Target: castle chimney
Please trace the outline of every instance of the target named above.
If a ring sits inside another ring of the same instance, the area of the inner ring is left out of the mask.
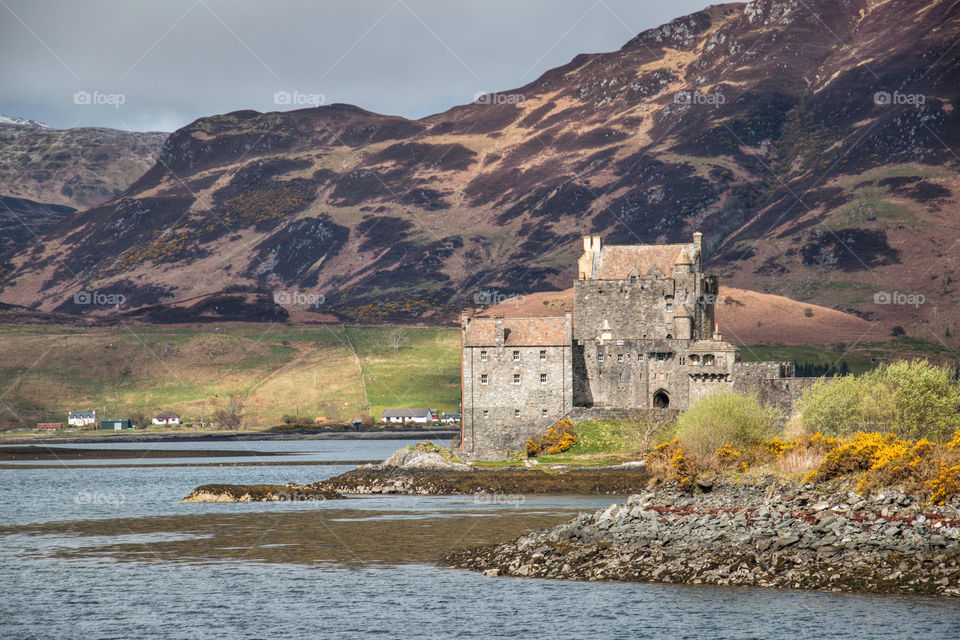
[[[601,236],[597,234],[591,236],[591,242],[592,246],[591,250],[594,252],[601,252]]]
[[[505,332],[503,318],[498,316],[495,320],[495,339],[497,347],[503,347],[505,343]]]
[[[715,322],[715,324],[712,338],[713,338],[714,341],[722,341],[722,336],[719,331],[719,326],[717,322]]]
[[[702,244],[703,234],[698,231],[693,234],[694,253],[693,260],[699,269],[702,264]]]
[[[591,236],[587,235],[583,235],[583,244],[584,252],[591,252]]]

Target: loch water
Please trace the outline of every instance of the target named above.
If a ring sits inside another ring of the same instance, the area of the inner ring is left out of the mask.
[[[196,450],[194,457],[163,460],[163,466],[128,460],[97,460],[95,464],[24,463],[0,468],[0,638],[135,638],[154,639],[221,638],[672,638],[786,638],[797,640],[836,638],[960,638],[960,605],[953,600],[740,588],[487,578],[471,572],[437,568],[435,561],[445,550],[503,540],[607,506],[616,499],[609,496],[514,496],[497,498],[461,496],[366,496],[326,502],[196,504],[179,502],[197,485],[212,483],[309,483],[353,468],[338,462],[384,459],[403,441],[251,441],[239,442],[155,444],[151,447]],[[203,449],[285,452],[287,456],[209,459]]]

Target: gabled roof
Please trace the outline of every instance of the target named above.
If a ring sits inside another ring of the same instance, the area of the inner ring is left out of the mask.
[[[502,322],[505,346],[567,346],[571,344],[570,328],[565,317],[530,317],[526,318],[469,318],[464,337],[464,346],[497,346],[497,321]]]
[[[81,411],[77,412],[71,411],[68,415],[69,418],[95,418],[95,412],[91,411]]]
[[[590,279],[609,280],[622,280],[634,275],[642,278],[657,272],[668,278],[673,277],[675,264],[691,264],[691,257],[695,252],[694,244],[647,245],[606,245],[602,247],[594,262]]]
[[[430,418],[432,415],[429,409],[425,408],[407,408],[403,409],[387,409],[383,410],[382,415],[383,418],[389,418],[393,417],[400,418],[414,418],[421,417]]]
[[[178,414],[171,412],[165,411],[158,413],[155,417],[155,419],[162,419],[181,418]]]

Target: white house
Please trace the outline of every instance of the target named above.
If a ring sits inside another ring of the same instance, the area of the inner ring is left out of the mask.
[[[432,412],[426,408],[406,408],[402,409],[385,409],[382,414],[381,423],[409,423],[426,424],[432,421]]]
[[[179,415],[171,412],[161,412],[152,418],[152,424],[157,425],[177,425],[181,424],[181,419]]]
[[[82,411],[78,412],[68,412],[68,425],[76,427],[92,427],[96,425],[96,416],[95,411],[89,411],[87,412]]]

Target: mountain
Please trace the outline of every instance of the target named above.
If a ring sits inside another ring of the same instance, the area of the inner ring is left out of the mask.
[[[358,321],[446,319],[493,288],[507,295],[568,288],[584,232],[603,233],[605,243],[680,241],[697,229],[704,231],[710,264],[726,284],[815,303],[955,344],[960,301],[957,291],[958,92],[960,5],[952,0],[761,0],[715,6],[637,35],[616,52],[582,55],[519,89],[480,96],[472,103],[414,121],[340,104],[282,113],[236,112],[198,120],[168,137],[156,164],[116,199],[64,220],[39,241],[7,257],[1,297],[5,302],[64,312],[107,310],[73,300],[79,290],[122,294],[126,312],[144,319],[187,320],[230,308],[264,318],[275,299],[289,312]]]
[[[58,130],[41,123],[23,118],[0,115],[0,252],[19,244],[56,223],[68,213],[104,203],[120,193],[153,166],[167,134],[156,132],[130,132],[104,128],[77,128]]]

